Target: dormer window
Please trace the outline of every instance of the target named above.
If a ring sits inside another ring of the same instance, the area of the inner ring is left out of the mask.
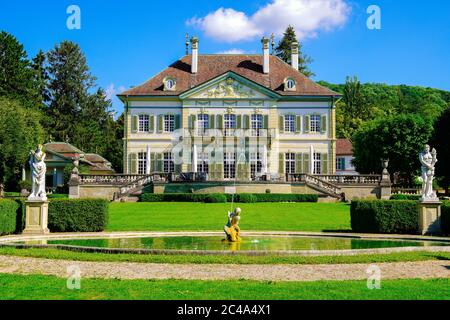
[[[294,79],[290,78],[286,78],[284,81],[284,90],[287,91],[296,91],[296,81]]]
[[[163,80],[164,84],[164,91],[175,91],[176,89],[176,79],[171,77],[167,77]]]

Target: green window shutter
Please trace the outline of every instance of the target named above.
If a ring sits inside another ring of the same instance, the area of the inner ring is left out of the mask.
[[[163,154],[158,154],[157,157],[157,166],[158,172],[163,172]]]
[[[248,115],[244,115],[244,129],[250,129],[250,116]]]
[[[217,123],[216,125],[218,129],[223,129],[224,125],[223,124],[223,115],[217,115]]]
[[[301,133],[301,123],[302,117],[299,115],[297,115],[296,118],[296,133]]]
[[[182,170],[182,168],[181,164],[175,164],[174,169],[176,174],[180,174]]]
[[[150,158],[150,172],[154,172],[155,170],[155,163],[156,155],[155,153],[151,153]]]
[[[137,155],[135,153],[131,153],[130,155],[129,153],[129,173],[132,174],[136,174],[137,172]]]
[[[181,116],[179,115],[175,115],[175,130],[180,129],[181,127]]]
[[[268,115],[264,115],[263,120],[263,127],[264,129],[268,129],[269,127],[269,117]]]
[[[242,115],[237,115],[236,118],[236,127],[237,129],[241,129],[242,127]]]
[[[214,116],[210,115],[208,115],[209,127],[209,129],[213,129],[215,128],[214,123]]]
[[[195,129],[196,127],[197,116],[195,115],[191,115],[190,118],[190,129]]]
[[[303,166],[302,159],[302,155],[301,153],[297,153],[296,156],[296,173],[303,173],[303,171],[302,164]]]
[[[279,156],[279,172],[280,174],[284,174],[285,172],[285,155],[284,153],[280,153]]]
[[[310,131],[310,115],[306,115],[304,118],[304,131],[305,133],[309,133]]]
[[[155,129],[154,126],[155,128],[154,123],[154,115],[150,115],[149,118],[149,131],[150,133],[154,133],[155,130],[153,129]]]
[[[131,129],[132,127],[132,132],[135,133],[138,131],[138,127],[139,117],[137,115],[133,115],[132,118],[132,122]]]
[[[324,174],[328,174],[328,155],[327,153],[323,153],[321,156],[321,160],[322,162],[321,166],[322,172],[320,173]]]
[[[161,133],[164,131],[164,115],[158,115],[158,132]]]
[[[223,164],[219,163],[217,163],[216,166],[216,173],[215,178],[219,180],[222,180],[223,178]]]
[[[310,174],[310,157],[309,153],[303,153],[303,169],[304,173]]]
[[[321,118],[321,133],[325,133],[327,129],[327,117],[326,115],[322,115]]]
[[[284,116],[280,116],[279,119],[279,131],[280,133],[284,133],[285,129],[285,118]]]

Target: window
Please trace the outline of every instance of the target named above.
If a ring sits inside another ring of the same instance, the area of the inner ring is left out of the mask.
[[[175,128],[175,116],[173,115],[164,115],[164,131],[167,132],[173,132]]]
[[[206,134],[206,133],[209,128],[209,115],[207,114],[199,114],[198,117],[198,133],[199,135],[203,135]]]
[[[319,115],[311,115],[310,120],[310,131],[315,133],[317,132],[321,132],[321,116]]]
[[[149,115],[139,115],[139,126],[138,131],[141,132],[148,132],[149,130]]]
[[[342,171],[346,170],[345,162],[345,158],[341,157],[338,157],[336,161],[337,161],[336,166],[337,170]]]
[[[321,158],[322,158],[320,153],[314,153],[313,156],[313,174],[321,174],[322,170],[321,162]]]
[[[263,127],[263,116],[260,114],[252,114],[251,117],[251,123],[252,135],[255,136],[260,136],[261,132],[261,130]]]
[[[296,172],[295,168],[296,164],[295,157],[295,153],[286,153],[285,156],[285,169],[286,177],[289,177],[290,174],[295,174]]]
[[[163,79],[164,86],[164,90],[167,91],[175,91],[176,89],[176,79],[171,77],[167,77]]]
[[[284,81],[284,90],[287,91],[295,91],[296,89],[296,81],[294,79],[290,78],[286,78]]]
[[[234,153],[225,153],[224,156],[224,178],[227,179],[235,179],[236,175],[236,154]]]
[[[234,133],[235,128],[236,130],[236,123],[237,125],[236,119],[236,115],[234,114],[225,114],[224,117],[224,135],[227,136],[232,136]]]
[[[173,157],[172,153],[168,152],[170,153],[164,153],[163,165],[163,169],[164,173],[170,173],[174,172],[174,166]]]
[[[209,157],[208,153],[199,153],[198,155],[197,172],[205,173],[209,173]]]
[[[262,172],[262,163],[261,154],[259,153],[250,153],[250,161],[251,177],[254,178],[259,174]]]
[[[289,132],[291,133],[295,132],[295,115],[285,115],[285,132]]]
[[[141,152],[142,153],[138,153],[138,174],[146,174],[147,168],[147,153]]]

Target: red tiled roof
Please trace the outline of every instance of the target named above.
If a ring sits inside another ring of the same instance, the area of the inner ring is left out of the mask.
[[[45,149],[58,153],[68,156],[79,155],[77,154],[82,154],[83,152],[72,145],[68,143],[62,142],[50,142],[44,145]]]
[[[353,155],[353,147],[351,141],[348,139],[338,139],[336,143],[336,155]]]
[[[272,55],[270,57],[270,70],[269,74],[264,74],[262,64],[262,55],[199,55],[198,60],[198,70],[197,74],[191,74],[191,55],[186,55],[158,74],[146,82],[138,86],[119,94],[119,96],[125,96],[129,95],[136,96],[147,95],[170,96],[176,96],[192,88],[217,77],[227,72],[231,71],[276,92],[281,95],[286,96],[312,95],[317,96],[337,96],[339,94],[327,88],[320,86],[301,73],[297,71],[277,57]],[[168,76],[176,78],[176,91],[163,91],[163,79]],[[291,76],[296,82],[296,91],[284,91],[284,79]]]

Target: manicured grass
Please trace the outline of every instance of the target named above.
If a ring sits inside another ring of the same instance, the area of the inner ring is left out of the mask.
[[[353,299],[393,299],[397,300],[418,299],[450,299],[449,292],[450,279],[416,280],[382,280],[380,290],[368,290],[366,281],[329,281],[307,282],[269,282],[228,280],[224,281],[157,280],[129,280],[81,279],[81,290],[68,290],[66,284],[68,280],[49,276],[33,275],[25,276],[0,274],[0,299],[18,299],[37,300],[60,299],[81,299],[85,300],[96,299],[123,299],[127,300],[140,299],[175,300],[184,299],[188,300],[199,299],[204,300],[208,299],[219,300],[242,299]]]
[[[110,208],[110,216],[107,231],[214,231],[219,231],[226,222],[227,212],[231,208],[229,203],[210,204],[202,203],[111,203]],[[257,203],[255,204],[237,204],[242,210],[242,216],[240,225],[242,230],[323,231],[331,231],[350,230],[350,206],[342,203]]]
[[[86,253],[75,252],[53,249],[28,249],[0,248],[0,255],[4,255],[30,257],[50,259],[81,261],[133,262],[146,263],[207,264],[327,264],[362,263],[400,262],[411,261],[444,260],[450,260],[450,253],[426,252],[412,252],[369,255],[341,256],[324,256],[320,257],[308,256],[230,256],[180,255],[154,255],[120,254]]]

